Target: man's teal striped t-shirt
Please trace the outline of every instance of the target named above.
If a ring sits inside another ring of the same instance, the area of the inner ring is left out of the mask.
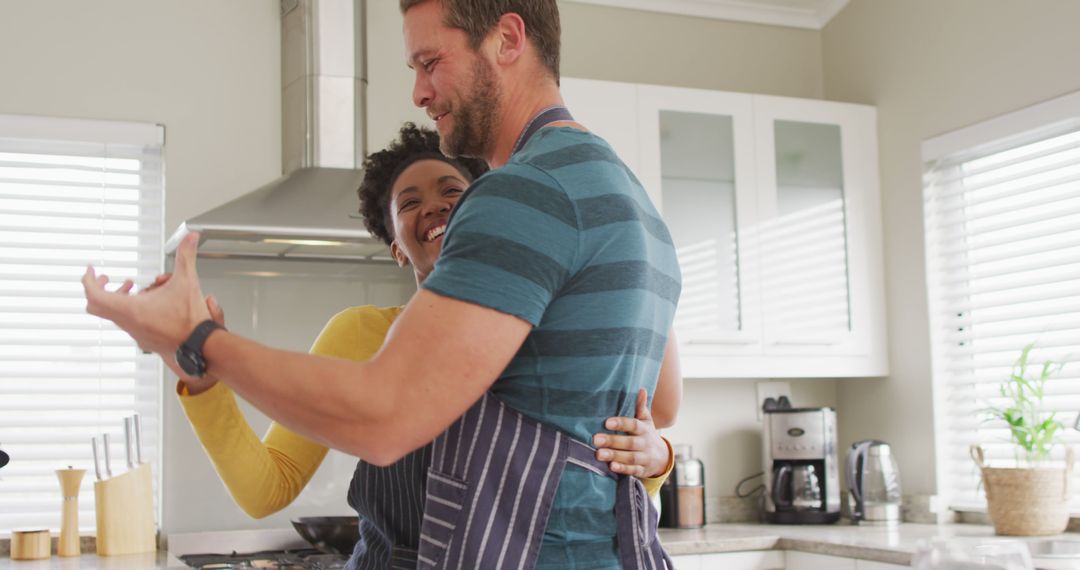
[[[603,420],[611,416],[633,416],[637,391],[643,387],[653,394],[682,283],[671,236],[640,183],[604,140],[591,133],[568,127],[547,127],[539,131],[506,165],[477,179],[460,201],[452,217],[436,267],[421,286],[436,293],[494,309],[524,319],[534,327],[491,391],[517,410],[559,428],[585,443],[603,429]],[[560,483],[540,554],[539,567],[578,568],[619,568],[615,550],[614,481],[569,464]]]

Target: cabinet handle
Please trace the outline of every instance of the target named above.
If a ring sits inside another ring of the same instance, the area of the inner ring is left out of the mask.
[[[746,339],[732,338],[693,338],[685,341],[686,344],[693,345],[748,345],[757,344],[761,341],[757,339],[744,338]]]
[[[838,344],[840,342],[836,339],[816,339],[807,338],[803,339],[788,339],[774,340],[769,344],[776,345],[792,345],[815,346],[830,346]]]

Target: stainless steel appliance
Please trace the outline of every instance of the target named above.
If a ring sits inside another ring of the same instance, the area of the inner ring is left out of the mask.
[[[703,463],[692,456],[692,447],[687,444],[674,445],[676,458],[672,472],[660,491],[661,508],[658,525],[663,528],[699,528],[705,525],[704,496],[705,498]]]
[[[859,523],[889,525],[899,524],[901,520],[901,506],[902,494],[900,486],[898,468],[889,445],[885,442],[874,440],[865,440],[854,443],[848,454],[846,474],[850,497],[849,507],[852,520]]]
[[[833,523],[840,519],[840,498],[836,436],[836,414],[832,408],[794,408],[787,406],[766,406],[764,410],[765,516],[767,522],[777,524],[814,524]]]
[[[192,568],[203,570],[214,570],[238,568],[250,568],[314,570],[344,569],[349,558],[343,555],[329,554],[313,549],[300,549],[298,550],[264,551],[249,553],[227,553],[187,554],[179,557],[180,561]]]
[[[170,256],[189,232],[200,232],[200,258],[330,261],[394,263],[385,244],[369,235],[359,219],[356,191],[364,173],[359,169],[365,156],[366,120],[367,62],[364,35],[367,1],[320,2],[313,0],[281,0],[282,138],[282,177],[183,222],[164,246]]]

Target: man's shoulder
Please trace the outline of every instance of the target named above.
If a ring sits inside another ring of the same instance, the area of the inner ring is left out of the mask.
[[[573,127],[554,127],[541,130],[516,158],[518,163],[547,172],[558,172],[570,167],[594,167],[615,166],[620,169],[625,168],[624,164],[608,143],[593,132]]]
[[[566,187],[555,177],[526,163],[512,162],[496,170],[488,172],[474,182],[460,203],[454,216],[470,217],[467,213],[482,211],[485,216],[498,215],[508,223],[519,223],[528,224],[538,221],[530,217],[534,210],[558,220],[570,228],[577,229],[579,224],[576,209]]]

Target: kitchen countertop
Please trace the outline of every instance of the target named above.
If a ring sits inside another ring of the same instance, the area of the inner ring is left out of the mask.
[[[989,539],[998,539],[990,526],[966,524],[933,525],[925,524],[904,524],[894,528],[844,525],[804,525],[711,524],[701,529],[687,530],[661,529],[660,538],[668,552],[673,556],[755,550],[789,550],[904,565],[910,564],[911,557],[920,543],[937,537],[962,546],[976,544]],[[136,570],[185,568],[178,560],[164,552],[154,554],[102,557],[87,553],[77,558],[61,558],[54,556],[50,559],[37,561],[13,561],[8,558],[0,559],[0,570],[78,569],[83,570]],[[1052,569],[1080,567],[1054,564],[1037,560],[1036,567]],[[1060,537],[1069,540],[1080,540],[1079,534],[1067,534]]]
[[[671,556],[752,550],[772,549],[804,552],[909,566],[913,554],[921,543],[940,538],[964,549],[988,540],[1018,540],[1029,541],[1044,540],[1050,537],[997,537],[990,526],[969,524],[950,524],[940,525],[907,523],[894,527],[858,526],[841,524],[837,525],[773,525],[751,524],[715,524],[692,530],[660,530],[660,539]],[[1075,568],[1080,570],[1080,563],[1037,559],[1035,567],[1051,570]],[[1056,537],[1067,540],[1080,540],[1080,535],[1069,533]]]
[[[49,559],[24,561],[7,558],[0,559],[0,570],[44,570],[49,569],[72,570],[140,570],[186,568],[183,564],[163,551],[155,553],[123,555],[107,557],[100,557],[95,554],[83,554],[78,557],[59,557],[54,555]]]

